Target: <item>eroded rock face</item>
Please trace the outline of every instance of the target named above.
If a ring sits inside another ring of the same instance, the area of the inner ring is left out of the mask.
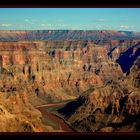
[[[59,40],[55,41],[29,41],[7,42],[0,42],[0,79],[1,105],[2,103],[1,109],[3,113],[1,118],[4,121],[2,131],[53,131],[52,128],[44,126],[40,120],[41,116],[40,112],[35,109],[34,106],[47,103],[51,103],[70,99],[74,99],[80,95],[84,95],[84,99],[82,96],[82,102],[78,99],[79,105],[74,104],[76,112],[71,112],[73,113],[66,116],[68,120],[77,130],[84,131],[98,131],[104,127],[107,127],[108,131],[114,131],[112,124],[109,126],[110,123],[121,123],[124,119],[124,115],[127,111],[131,115],[138,115],[138,106],[129,106],[129,102],[138,102],[133,97],[133,93],[138,95],[139,83],[139,75],[132,72],[134,69],[138,70],[139,62],[136,62],[136,67],[131,69],[131,74],[127,73],[127,77],[132,79],[133,83],[131,87],[128,83],[122,70],[119,64],[115,61],[120,58],[122,52],[126,52],[131,45],[138,43],[138,40],[129,41],[129,40],[121,42],[118,40],[114,40],[105,42],[96,40],[92,41],[80,40],[71,41],[65,40]],[[18,34],[19,36],[19,40],[24,40],[26,32],[21,33],[16,32],[12,35],[18,40]],[[14,123],[18,125],[17,129],[14,125],[10,126],[11,117]],[[117,107],[118,103],[123,99],[121,107]],[[124,103],[128,104],[128,107],[124,108]],[[123,84],[119,84],[118,79],[120,79]],[[138,90],[132,93],[133,89],[134,88]],[[3,35],[4,36],[8,35],[6,31]],[[90,128],[88,122],[92,122]],[[123,114],[118,117],[118,113]],[[7,123],[5,118],[8,118]],[[109,120],[105,122],[106,118]],[[135,77],[135,79],[131,78]]]
[[[40,112],[31,105],[28,100],[27,97],[26,93],[20,92],[6,93],[0,92],[0,119],[1,123],[0,130],[2,132],[41,132],[45,131],[45,128],[41,121],[41,116],[42,116]]]
[[[138,57],[133,66],[130,70],[130,73],[125,75],[121,80],[115,81],[117,82],[113,81],[101,87],[95,88],[93,88],[90,90],[76,101],[75,102],[75,106],[81,101],[80,105],[75,108],[74,109],[72,113],[68,115],[66,115],[65,111],[70,106],[68,105],[58,111],[64,115],[66,120],[70,122],[73,127],[78,131],[83,132],[89,132],[87,131],[94,132],[98,132],[96,131],[105,132],[134,132],[139,131],[139,127],[140,107],[140,89],[138,85],[139,79],[139,67],[140,57]]]
[[[90,30],[86,31],[78,30],[34,30],[30,31],[24,30],[4,30],[0,31],[0,41],[31,41],[40,40],[38,41],[45,40],[94,40],[97,42],[106,42],[106,40],[120,40],[135,39],[139,39],[140,35],[140,33],[132,32],[123,31],[107,30],[101,30],[103,31],[97,30]]]
[[[69,99],[73,99],[79,96],[82,92],[87,90],[89,87],[94,85],[99,86],[103,85],[104,81],[110,80],[115,77],[118,78],[123,74],[121,69],[119,65],[115,63],[115,61],[109,59],[107,54],[108,52],[108,47],[99,44],[99,46],[92,41],[47,41],[43,42],[39,41],[38,42],[32,41],[28,42],[24,41],[17,42],[1,42],[0,47],[1,53],[0,51],[1,73],[1,82],[6,84],[4,86],[11,86],[6,90],[10,90],[13,88],[20,88],[17,86],[13,86],[20,82],[21,86],[23,84],[25,89],[34,90],[35,94],[36,94],[40,97],[47,99],[51,102]],[[3,77],[4,74],[8,74],[9,78],[5,79]]]

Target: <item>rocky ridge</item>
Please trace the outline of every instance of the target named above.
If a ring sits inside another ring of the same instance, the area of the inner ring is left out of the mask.
[[[83,132],[132,132],[138,132],[140,131],[139,127],[140,121],[139,119],[140,115],[140,107],[139,78],[139,72],[140,57],[138,57],[133,66],[130,70],[129,74],[127,74],[117,81],[114,80],[110,82],[102,87],[98,88],[92,88],[86,92],[75,101],[69,103],[63,108],[59,110],[60,113],[64,115],[65,119],[78,131]],[[66,111],[68,109],[74,105],[75,107],[72,113],[67,114]]]
[[[105,42],[109,40],[120,40],[135,39],[139,39],[140,35],[140,33],[125,31],[106,30],[85,30],[87,31],[79,30],[1,30],[0,33],[0,41],[35,41],[58,40],[95,40],[98,42]]]
[[[132,101],[136,95],[136,99],[139,99],[139,73],[136,71],[139,71],[139,39],[123,40],[122,35],[126,37],[126,33],[111,31],[105,31],[101,32],[97,31],[90,31],[86,32],[80,31],[0,31],[0,84],[0,94],[1,98],[0,100],[1,104],[0,109],[1,110],[0,119],[4,122],[0,130],[3,131],[33,131],[37,132],[46,131],[56,131],[48,125],[44,126],[41,120],[42,117],[40,112],[34,108],[38,105],[71,99],[79,98],[71,103],[73,110],[66,114],[62,111],[66,118],[72,125],[73,127],[79,131],[107,131],[103,128],[107,126],[109,131],[116,131],[114,124],[111,124],[112,122],[119,123],[124,120],[126,112],[130,113],[126,115],[138,115],[139,111],[139,103],[137,106],[129,105],[132,95]],[[125,70],[122,64],[123,57],[126,61],[132,58],[131,62]],[[118,101],[122,103],[121,107],[116,107]],[[87,122],[94,122],[90,128]],[[124,109],[124,102],[126,105],[128,101],[128,107]],[[129,94],[131,95],[129,100],[127,98]],[[118,118],[118,113],[122,114]],[[111,118],[104,122],[108,117]],[[125,54],[129,54],[126,58]],[[112,37],[109,39],[109,34]],[[97,39],[102,38],[101,41]],[[104,37],[108,34],[107,38]],[[133,102],[139,102],[137,100]],[[134,132],[135,123],[133,129]]]

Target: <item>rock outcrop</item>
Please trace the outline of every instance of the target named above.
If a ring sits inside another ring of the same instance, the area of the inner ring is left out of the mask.
[[[0,131],[39,131],[37,132],[46,131],[55,131],[49,125],[45,126],[41,120],[42,117],[40,112],[35,107],[42,104],[52,103],[60,101],[79,98],[77,100],[70,103],[63,109],[60,111],[76,130],[81,131],[105,131],[109,132],[116,131],[121,131],[129,128],[128,120],[131,120],[132,126],[128,131],[136,131],[139,127],[137,121],[139,117],[139,88],[140,83],[139,64],[139,54],[139,34],[123,32],[113,31],[70,31],[0,31],[0,98],[0,121],[3,122],[0,128]],[[129,61],[129,64],[125,62],[121,60]],[[66,112],[68,106],[70,112]],[[137,120],[133,120],[134,116]]]
[[[84,95],[80,97],[74,102],[75,106],[70,114],[67,114],[66,111],[69,107],[70,106],[68,105],[73,103],[71,102],[61,109],[59,111],[65,118],[77,131],[84,132],[99,132],[97,131],[104,132],[136,132],[140,131],[139,129],[140,107],[140,98],[139,75],[140,57],[137,58],[137,59],[130,70],[129,75],[128,73],[121,79],[117,81],[112,81],[105,85],[101,87],[95,88],[93,88],[84,93]]]
[[[100,86],[106,81],[110,80],[115,77],[117,79],[123,75],[122,71],[119,65],[114,61],[109,59],[107,54],[109,48],[103,45],[98,45],[91,41],[44,41],[46,42],[40,41],[21,41],[17,42],[0,42],[0,65],[1,77],[0,82],[5,83],[3,86],[7,86],[7,90],[17,89],[25,87],[24,88],[31,92],[33,92],[40,98],[46,99],[50,102],[59,101],[69,99],[73,99],[78,96],[84,91],[85,91],[93,85]],[[8,77],[6,80],[4,77],[5,73]],[[19,82],[20,82],[20,86],[17,86]],[[11,86],[8,88],[9,84]]]
[[[3,132],[41,132],[45,131],[45,126],[42,124],[41,119],[42,116],[40,112],[31,105],[28,100],[26,93],[20,92],[21,93],[13,92],[0,92],[0,122],[1,120],[0,131]]]

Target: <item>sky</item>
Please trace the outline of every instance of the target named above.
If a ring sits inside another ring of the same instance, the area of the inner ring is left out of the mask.
[[[64,30],[62,29],[69,30],[114,30],[129,31],[133,31],[140,32],[140,8],[0,8],[0,30],[54,30],[59,29]]]

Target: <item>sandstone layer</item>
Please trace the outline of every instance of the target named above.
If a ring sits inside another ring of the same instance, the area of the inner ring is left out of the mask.
[[[115,62],[119,55],[119,51],[114,50],[112,54],[112,59],[106,54],[113,48],[110,48],[110,44],[100,45],[102,44],[96,44],[91,41],[40,41],[36,42],[34,41],[26,42],[21,41],[17,42],[0,42],[0,55],[1,67],[0,65],[1,77],[0,81],[1,83],[1,91],[6,86],[6,90],[10,91],[14,89],[17,90],[23,88],[29,92],[34,93],[28,96],[34,96],[35,93],[40,99],[42,98],[49,102],[59,101],[69,99],[73,99],[79,96],[82,92],[87,90],[91,85],[101,86],[105,82],[112,79],[116,78],[116,79],[120,78],[123,74],[121,67]],[[114,47],[113,44],[115,42],[112,42],[112,47]],[[6,74],[8,78],[4,78]]]
[[[104,32],[95,31],[84,32],[78,31],[79,32],[68,31],[62,32],[52,31],[0,31],[0,92],[0,119],[2,123],[0,131],[29,131],[33,132],[52,131],[56,131],[49,124],[45,125],[42,122],[42,115],[35,107],[39,105],[79,98],[71,103],[70,104],[69,111],[66,113],[65,109],[60,111],[77,131],[116,131],[116,123],[122,123],[127,115],[136,115],[136,118],[139,113],[139,51],[139,40],[135,38],[140,36],[137,34],[133,40],[129,40],[129,36],[125,33],[113,31],[102,31]],[[135,131],[134,129],[138,123],[132,125],[131,131]],[[124,37],[128,40],[121,40],[119,39]],[[125,130],[127,128],[124,128],[117,131]],[[117,107],[118,101],[119,103],[119,107]],[[70,39],[75,38],[74,41]],[[92,41],[92,35],[94,38]],[[103,38],[100,41],[99,38]]]
[[[135,39],[139,39],[140,35],[140,33],[138,32],[124,31],[106,30],[89,30],[85,31],[81,30],[1,30],[0,33],[0,41],[35,41],[58,40],[94,40],[97,42],[101,42],[103,43],[109,40],[122,40]]]
[[[83,132],[139,132],[140,130],[140,119],[139,121],[140,115],[140,76],[139,78],[140,72],[140,57],[138,57],[136,61],[134,63],[129,73],[128,73],[120,79],[116,81],[117,80],[114,80],[101,87],[97,88],[93,87],[86,91],[83,96],[81,96],[76,100],[67,104],[64,108],[60,109],[59,111],[71,125],[74,128],[78,131]],[[66,110],[70,109],[71,107],[72,106],[73,106],[73,110],[68,113],[67,112]]]

